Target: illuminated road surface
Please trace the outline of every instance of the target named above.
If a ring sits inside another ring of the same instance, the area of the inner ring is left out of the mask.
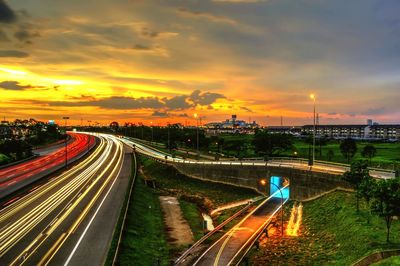
[[[241,252],[242,252],[252,244],[252,242],[257,235],[264,227],[268,225],[281,208],[281,199],[274,197],[266,200],[240,222],[231,229],[209,247],[197,260],[193,265],[202,265],[206,266],[211,265],[230,265],[236,259],[240,259]],[[285,198],[284,203],[288,200]]]
[[[0,169],[0,199],[7,195],[26,185],[27,185],[65,166],[65,147],[60,147],[46,156],[41,156],[37,158],[12,166],[6,168]],[[67,145],[68,153],[68,160],[70,163],[74,161],[85,154],[88,150],[91,147],[95,144],[95,140],[93,136],[83,135],[84,134],[69,133],[71,140]]]
[[[61,265],[65,264],[78,265],[103,265],[108,247],[123,200],[128,182],[127,174],[122,180],[120,172],[123,166],[129,175],[130,161],[125,156],[124,146],[118,139],[107,135],[99,135],[100,143],[94,152],[74,167],[50,180],[25,196],[17,200],[0,210],[0,265],[19,265],[23,264],[30,265],[46,264]]]

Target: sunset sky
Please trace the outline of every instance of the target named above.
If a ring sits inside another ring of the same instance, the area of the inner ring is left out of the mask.
[[[379,1],[363,0],[291,0],[163,0],[79,0],[58,1],[50,0],[0,0],[0,116],[10,120],[17,118],[53,119],[57,121],[64,116],[70,116],[72,123],[95,121],[106,124],[114,120],[120,122],[140,122],[164,125],[168,122],[196,123],[192,114],[197,113],[206,121],[221,121],[236,113],[239,119],[256,121],[263,125],[279,125],[281,115],[285,125],[312,124],[312,104],[309,93],[316,93],[320,123],[363,123],[370,118],[382,123],[400,123],[400,1],[392,0]]]

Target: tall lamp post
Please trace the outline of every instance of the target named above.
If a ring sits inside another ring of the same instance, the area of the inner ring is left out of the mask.
[[[197,113],[195,113],[194,116],[196,120],[196,126],[197,124],[196,129],[197,145],[197,155],[199,158],[199,117]]]
[[[281,188],[276,185],[277,184],[271,183],[269,183],[275,186],[279,191],[281,195],[281,237],[285,236],[284,235],[284,225],[283,208],[283,194]],[[267,182],[265,179],[263,179],[260,181],[261,185],[266,186]],[[267,186],[266,189],[267,191]]]
[[[67,130],[67,120],[71,117],[63,117],[63,119],[65,122],[65,135],[66,133],[65,142],[65,166],[67,166],[68,158],[67,140],[68,139]]]
[[[154,136],[153,131],[153,122],[152,121],[150,122],[151,126],[151,144],[153,144],[153,134]]]
[[[310,164],[311,167],[314,163],[315,159],[315,151],[316,133],[316,98],[315,94],[311,94],[310,97],[313,101],[313,141],[312,156],[312,160]]]
[[[167,128],[168,140],[167,145],[168,143],[168,149],[171,154],[170,141],[170,124],[168,121]]]

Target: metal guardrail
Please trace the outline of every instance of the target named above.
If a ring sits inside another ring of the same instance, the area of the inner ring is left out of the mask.
[[[6,164],[0,166],[0,169],[2,169],[16,165],[33,159],[39,157],[39,155],[37,154],[35,154],[31,156],[21,160],[16,161]]]
[[[129,204],[131,200],[133,188],[136,180],[137,172],[137,162],[135,152],[133,152],[133,158],[135,166],[134,165],[135,169],[131,185],[129,189],[129,193],[128,195],[126,207],[125,209],[123,218],[119,235],[112,263],[112,265],[116,265],[118,255],[121,241],[122,239],[123,231],[125,226],[126,220],[127,215],[129,207]]]

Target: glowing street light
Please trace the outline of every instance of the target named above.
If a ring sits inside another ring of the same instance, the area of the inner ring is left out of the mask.
[[[316,131],[316,98],[315,94],[310,94],[310,99],[314,100],[313,101],[313,142],[312,157],[312,161],[308,163],[311,167],[314,163],[315,159],[315,149]]]

